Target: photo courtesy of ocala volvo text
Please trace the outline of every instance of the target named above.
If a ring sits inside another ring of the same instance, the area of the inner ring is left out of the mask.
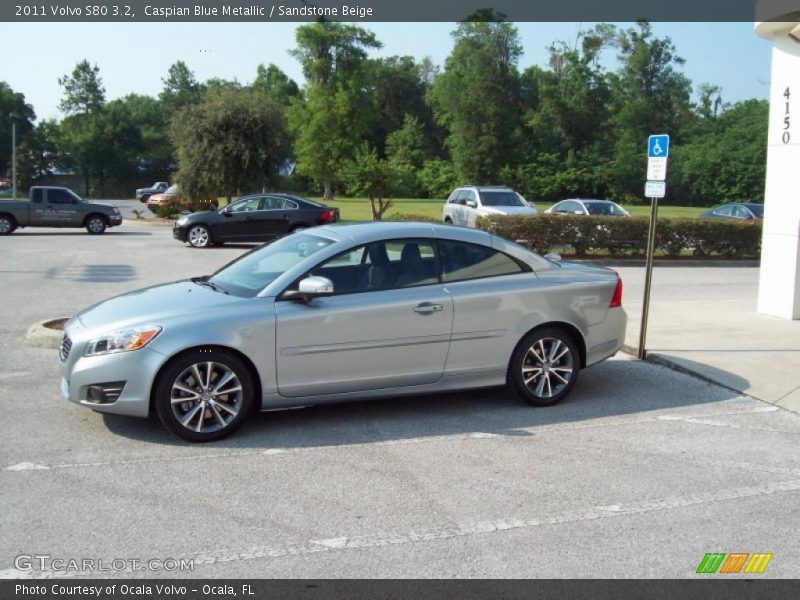
[[[68,320],[60,350],[62,394],[69,400],[100,412],[146,417],[153,410],[167,429],[190,441],[210,441],[231,434],[253,411],[506,385],[530,405],[549,406],[562,400],[574,387],[580,370],[614,355],[623,345],[626,325],[620,277],[610,269],[551,260],[485,231],[428,223],[370,223],[325,225],[293,233],[246,253],[214,273],[123,294],[83,310]]]

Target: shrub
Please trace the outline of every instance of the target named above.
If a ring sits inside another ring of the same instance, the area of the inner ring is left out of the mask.
[[[592,253],[614,256],[625,255],[644,256],[646,251],[649,222],[646,218],[595,217],[564,215],[540,215],[536,217],[495,216],[478,219],[478,227],[510,240],[516,241],[523,240],[536,251],[543,254],[557,249],[563,254],[582,256]],[[761,224],[750,222],[742,223],[722,220],[676,219],[660,218],[657,224],[655,246],[658,254],[674,257],[688,251],[697,256],[714,255],[735,258],[756,258],[760,255],[761,235]]]
[[[418,214],[412,213],[394,213],[385,218],[389,221],[413,221],[432,222],[436,223],[440,222],[439,220],[427,215]]]
[[[163,205],[159,205],[156,210],[156,215],[161,218],[172,219],[176,218],[179,214],[179,207],[175,204],[167,204]]]

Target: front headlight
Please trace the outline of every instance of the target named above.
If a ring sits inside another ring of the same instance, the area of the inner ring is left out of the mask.
[[[176,222],[176,223],[178,226],[182,226],[186,225],[188,221],[188,217],[184,216],[182,217],[180,217]]]
[[[112,213],[115,214],[120,214],[120,212],[118,208],[114,207],[112,209]]]
[[[92,340],[87,344],[84,356],[93,356],[137,350],[145,346],[157,336],[162,330],[161,326],[149,325],[129,328],[114,331]]]

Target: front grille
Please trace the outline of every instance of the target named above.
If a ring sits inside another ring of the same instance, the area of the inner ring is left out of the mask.
[[[59,351],[60,358],[62,362],[66,362],[69,356],[70,351],[72,346],[72,342],[68,335],[64,334],[61,345]]]

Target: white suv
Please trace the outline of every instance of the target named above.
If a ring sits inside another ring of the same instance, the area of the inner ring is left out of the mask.
[[[466,186],[458,188],[452,192],[443,208],[442,218],[445,223],[470,227],[474,227],[478,217],[494,215],[512,215],[535,216],[538,212],[533,203],[529,203],[519,194],[510,188],[498,186]]]

